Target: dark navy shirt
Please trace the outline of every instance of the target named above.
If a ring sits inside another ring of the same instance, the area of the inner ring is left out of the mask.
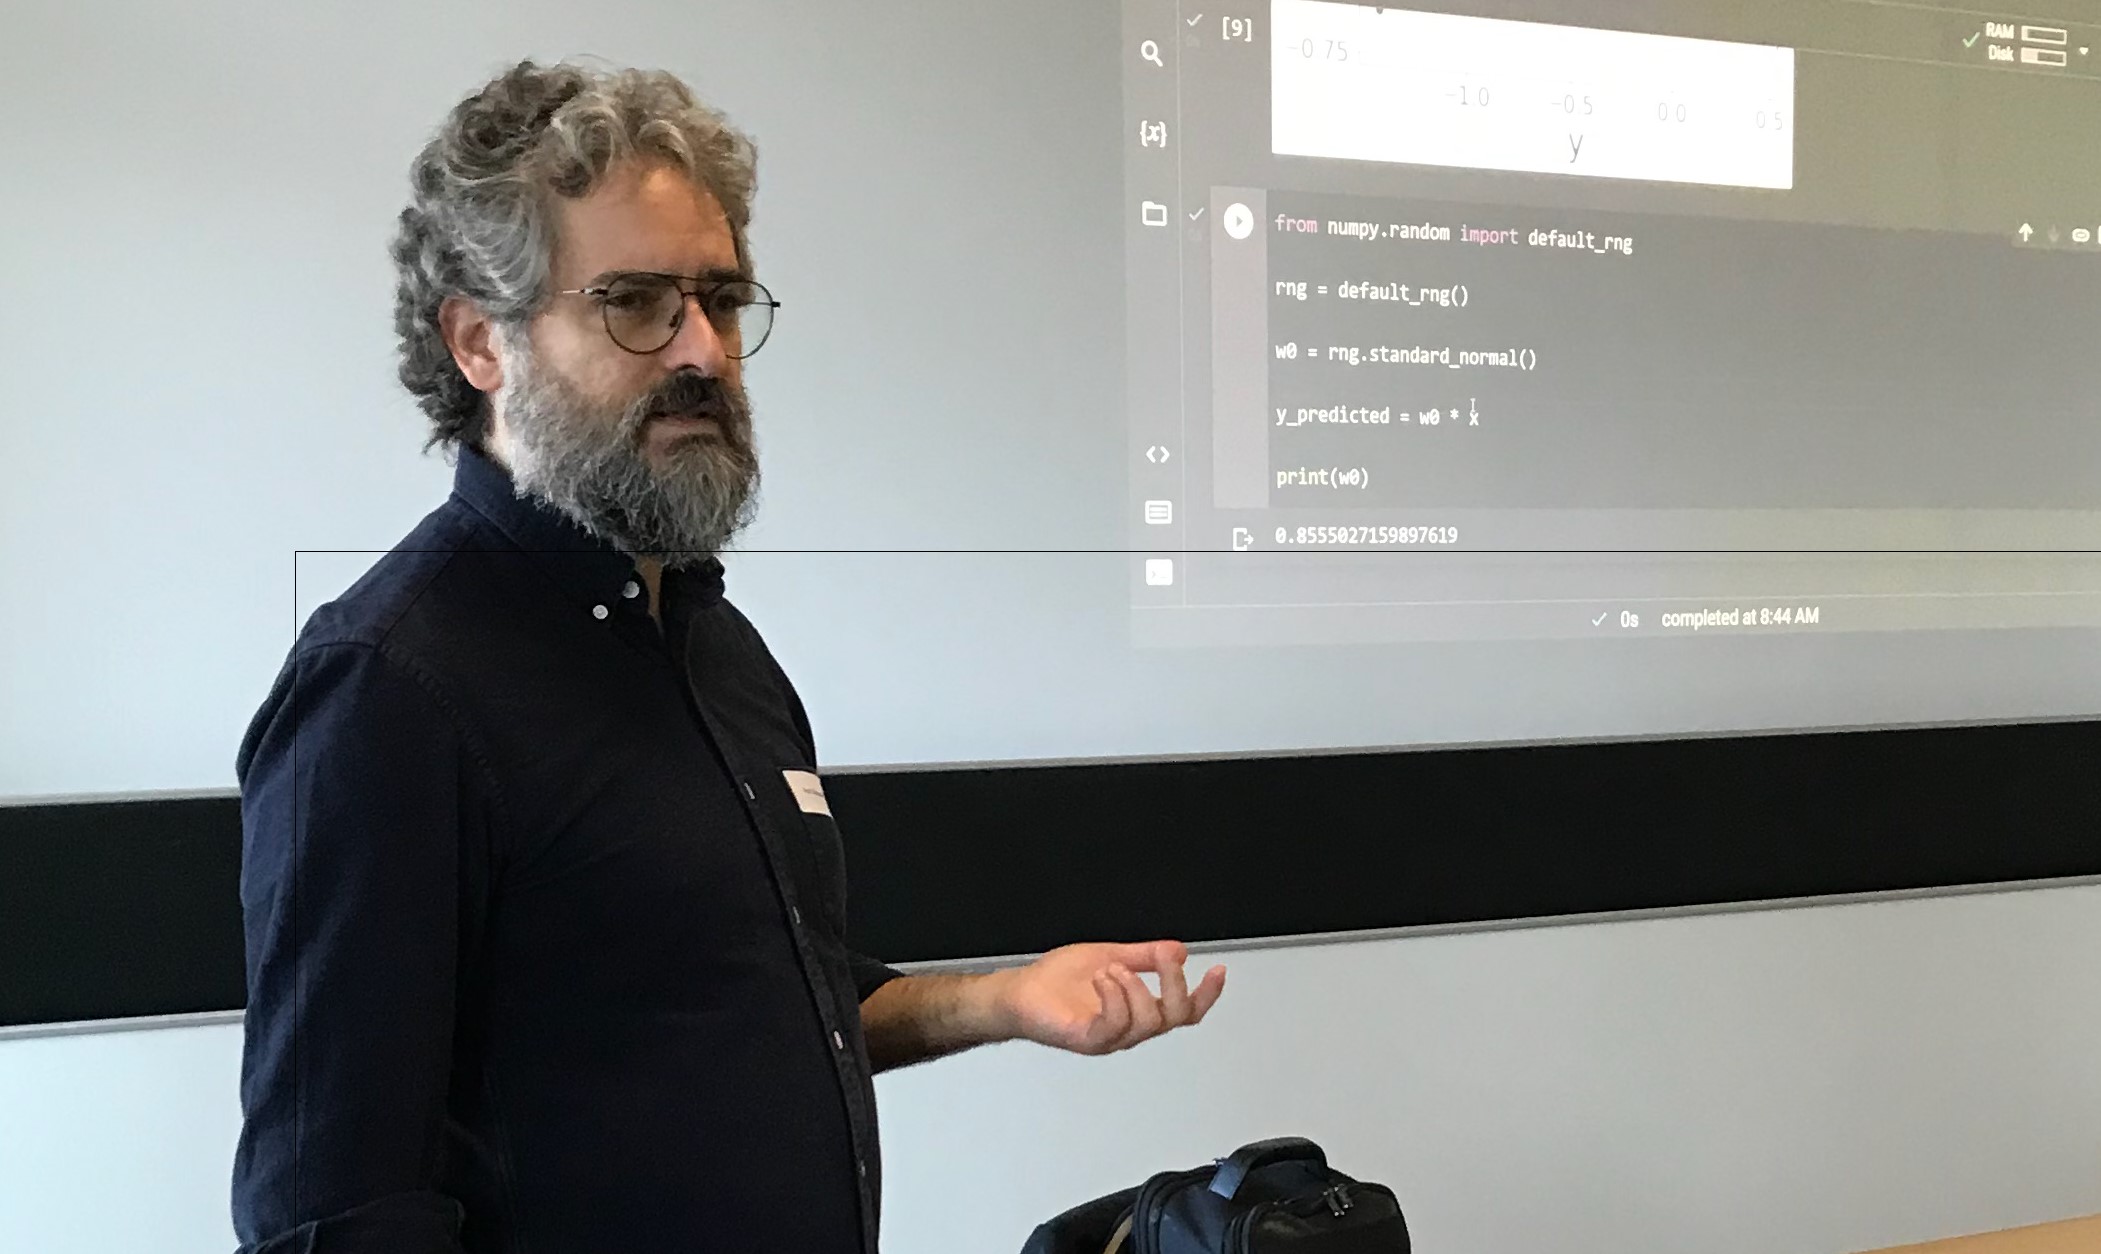
[[[869,1254],[875,1250],[880,1176],[874,1097],[858,1004],[895,972],[846,950],[844,853],[822,798],[809,723],[793,688],[748,620],[723,598],[721,565],[665,574],[659,629],[633,562],[551,511],[517,497],[503,468],[469,449],[460,453],[453,495],[351,589],[310,618],[239,749],[248,991],[233,1212],[243,1251],[259,1254],[574,1254],[691,1251]]]

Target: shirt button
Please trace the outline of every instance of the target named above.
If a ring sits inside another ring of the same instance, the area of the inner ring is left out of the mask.
[[[832,1038],[836,1049],[844,1051],[844,1042],[842,1034],[836,1030],[832,1033]]]
[[[605,620],[609,615],[609,610],[607,606],[603,604],[599,604],[592,607],[592,613],[594,617],[599,620]]]
[[[800,913],[799,908],[791,907],[791,921],[797,927],[802,926],[802,917]]]
[[[623,598],[632,599],[638,596],[641,590],[640,586],[637,582],[630,580],[624,586],[622,590]]]
[[[857,1165],[860,1176],[864,1179],[868,1176],[868,1171],[866,1162],[863,1158],[862,1160],[857,1160]]]

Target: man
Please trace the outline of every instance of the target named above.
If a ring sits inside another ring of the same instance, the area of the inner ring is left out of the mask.
[[[233,1209],[244,1251],[313,1254],[874,1251],[880,1182],[872,1074],[983,1043],[1021,1038],[1081,1053],[1107,1053],[1202,1019],[1222,991],[1222,968],[1189,989],[1180,945],[1081,945],[981,977],[906,977],[846,950],[844,861],[800,701],[753,628],[724,598],[719,551],[750,515],[757,469],[740,367],[769,334],[775,303],[754,277],[745,235],[754,183],[751,146],[670,75],[524,63],[462,102],[416,161],[395,245],[402,377],[458,459],[454,494],[350,590],[311,618],[240,749],[249,994]]]

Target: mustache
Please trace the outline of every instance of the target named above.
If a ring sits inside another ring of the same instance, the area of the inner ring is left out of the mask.
[[[751,456],[751,413],[748,399],[740,386],[687,369],[664,380],[632,402],[618,420],[621,443],[640,448],[652,423],[670,414],[711,419],[718,426],[718,439],[729,449],[748,461]]]
[[[637,407],[640,416],[646,419],[671,414],[693,415],[723,420],[737,418],[743,411],[741,397],[719,380],[695,372],[683,371],[672,376],[645,395]]]

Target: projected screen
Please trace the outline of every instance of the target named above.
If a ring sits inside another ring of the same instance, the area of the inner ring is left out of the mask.
[[[4,188],[20,301],[8,313],[0,562],[0,797],[230,786],[235,747],[301,623],[442,501],[451,476],[396,375],[388,241],[413,153],[457,100],[523,55],[669,68],[756,138],[761,160],[751,250],[782,315],[746,371],[765,483],[757,521],[729,556],[728,588],[801,689],[826,768],[1284,752],[2079,717],[2101,713],[2101,30],[2064,2],[2003,19],[1954,5],[1833,0],[1502,0],[1395,7],[1308,0],[672,4],[530,9],[490,24],[398,0],[256,20],[241,0],[196,0],[179,23],[124,28],[51,7],[44,42],[97,50],[0,84],[41,119]],[[138,291],[181,292],[180,315],[118,337],[112,314]],[[326,47],[328,90],[302,71]]]
[[[1983,20],[1968,12],[1847,0],[1762,5],[1510,3],[1407,8],[1318,0],[1221,7],[1136,0],[1126,7],[1127,219],[1134,631],[1145,644],[1826,633],[2093,624],[2101,613],[2101,578],[2081,551],[2101,547],[2101,445],[2089,346],[2101,308],[2101,202],[2086,151],[2101,128],[2101,28]]]

